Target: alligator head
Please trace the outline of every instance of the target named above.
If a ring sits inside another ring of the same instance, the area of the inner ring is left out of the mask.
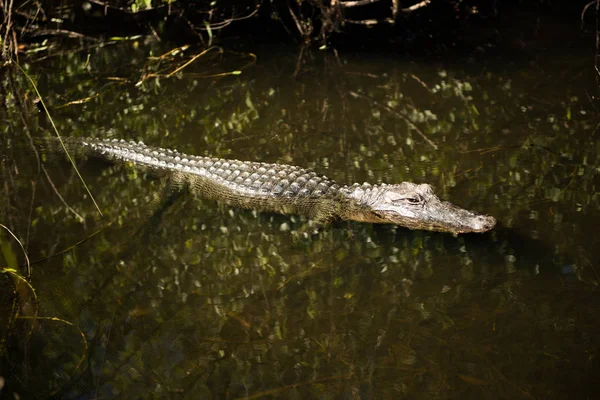
[[[463,209],[451,203],[441,200],[435,195],[431,186],[427,184],[416,184],[408,182],[404,182],[400,184],[385,184],[372,186],[368,184],[351,186],[345,188],[349,197],[358,202],[359,206],[354,215],[345,214],[346,219],[375,223],[386,223],[395,224],[413,229],[420,229],[452,233],[485,232],[493,228],[497,220],[491,216],[477,213]]]

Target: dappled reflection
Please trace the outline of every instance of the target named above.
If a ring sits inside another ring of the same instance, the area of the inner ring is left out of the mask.
[[[559,397],[576,389],[584,392],[597,372],[598,322],[594,238],[590,234],[597,221],[597,148],[585,145],[592,125],[587,114],[563,110],[585,110],[585,105],[556,84],[544,95],[564,102],[549,105],[533,102],[526,89],[530,78],[518,68],[502,72],[483,65],[475,73],[373,58],[367,62],[347,57],[342,64],[322,53],[308,54],[300,61],[290,54],[273,54],[240,75],[217,81],[202,80],[194,75],[140,80],[128,66],[144,62],[148,49],[123,47],[95,51],[90,73],[77,68],[87,60],[74,57],[53,61],[73,66],[69,82],[49,73],[38,83],[61,134],[76,136],[110,135],[196,154],[293,164],[313,169],[341,182],[427,182],[449,201],[499,217],[502,227],[484,234],[455,236],[387,226],[345,222],[306,232],[303,218],[233,209],[168,187],[168,177],[98,160],[81,160],[76,164],[105,217],[101,217],[62,155],[42,154],[51,184],[38,165],[27,138],[17,134],[22,114],[32,135],[40,135],[48,123],[45,116],[6,102],[3,110],[12,124],[3,132],[12,144],[2,149],[2,177],[8,188],[2,197],[2,219],[26,244],[31,259],[47,258],[77,243],[71,250],[31,266],[35,302],[18,283],[2,276],[2,319],[10,328],[1,332],[8,368],[0,371],[11,391],[37,396],[135,398],[144,393],[202,398],[284,397],[425,398],[451,393],[457,397],[484,398]],[[227,54],[194,67],[231,70],[248,62],[243,54]],[[16,317],[29,315],[36,300],[42,317],[54,317],[73,325],[41,320],[35,327]],[[23,93],[30,93],[22,77],[12,76]],[[41,72],[46,65],[32,64],[29,69]],[[552,71],[540,78],[555,82]],[[111,77],[99,86],[96,76]]]

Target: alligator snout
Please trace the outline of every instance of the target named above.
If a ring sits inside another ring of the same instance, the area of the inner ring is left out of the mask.
[[[495,226],[497,221],[494,217],[484,214],[480,214],[475,217],[473,221],[472,227],[475,232],[485,232],[491,230]]]

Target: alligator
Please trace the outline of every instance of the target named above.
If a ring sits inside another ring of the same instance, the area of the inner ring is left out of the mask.
[[[276,213],[304,215],[322,224],[338,220],[350,220],[371,223],[393,224],[409,228],[453,233],[486,232],[495,227],[496,219],[491,216],[466,210],[438,198],[430,185],[405,182],[397,184],[364,184],[341,185],[308,169],[290,165],[224,159],[183,154],[175,150],[148,146],[141,142],[112,139],[79,138],[66,140],[67,148],[78,148],[92,155],[155,170],[165,170],[177,185],[186,185],[196,196],[221,202],[236,207]]]

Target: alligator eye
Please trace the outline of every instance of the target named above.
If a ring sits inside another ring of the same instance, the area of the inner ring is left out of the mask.
[[[393,203],[398,204],[418,205],[423,203],[423,200],[421,196],[417,194],[410,196],[399,196],[396,198],[391,200]]]
[[[415,205],[422,203],[422,199],[418,196],[413,196],[415,197],[407,197],[402,199],[404,202]]]

